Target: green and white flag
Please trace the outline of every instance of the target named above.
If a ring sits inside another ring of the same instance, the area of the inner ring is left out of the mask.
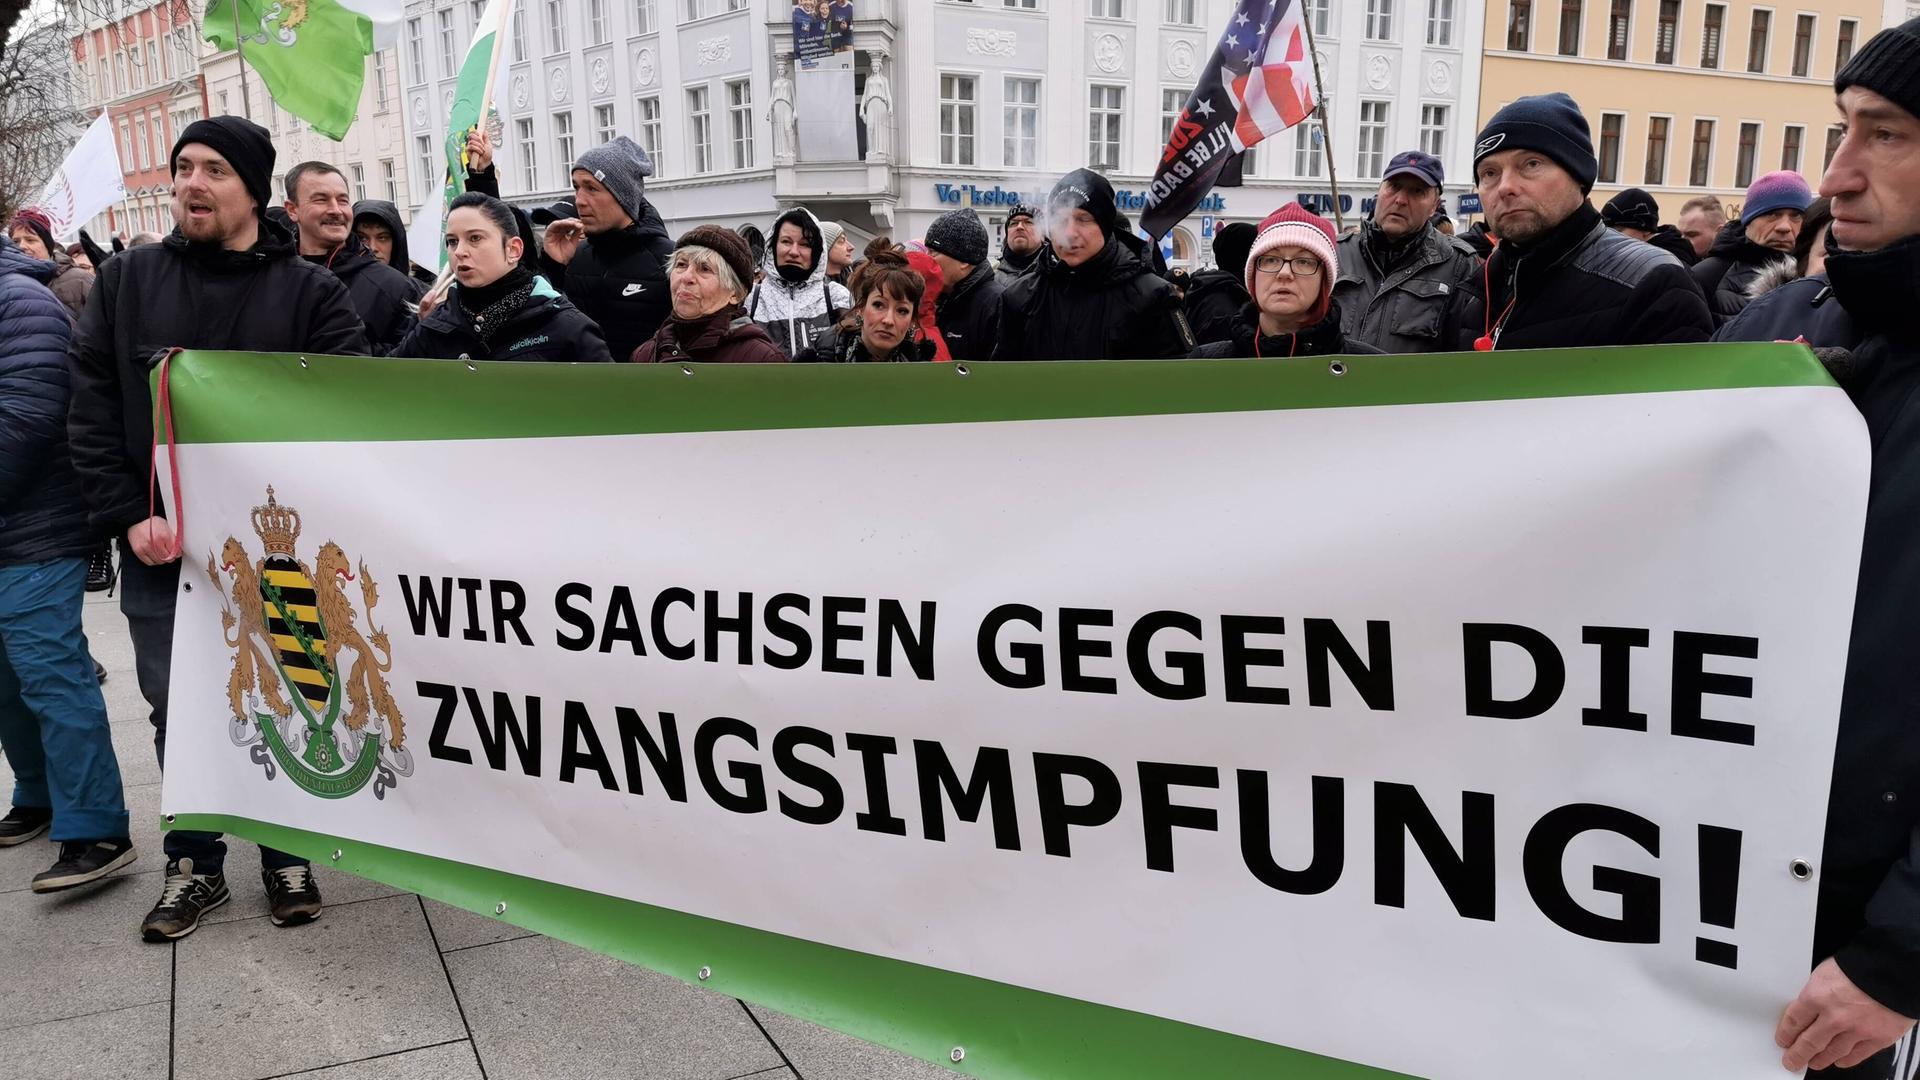
[[[513,0],[489,0],[475,28],[471,44],[460,68],[448,121],[445,148],[447,167],[445,202],[449,204],[467,190],[468,166],[466,147],[469,135],[486,121],[494,95],[492,90],[498,70],[505,23],[510,16]]]
[[[355,117],[364,80],[364,58],[374,51],[376,26],[397,20],[401,6],[392,0],[211,0],[204,19],[204,37],[223,50],[240,48],[242,59],[258,72],[278,106],[310,123],[314,129],[335,140],[342,139]]]

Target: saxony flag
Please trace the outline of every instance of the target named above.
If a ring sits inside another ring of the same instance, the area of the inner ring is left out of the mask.
[[[375,50],[375,23],[397,21],[401,11],[400,0],[211,0],[203,20],[204,37],[223,50],[236,48],[236,35],[243,60],[260,75],[274,101],[335,141],[342,139],[355,117],[364,79],[364,59]]]
[[[445,152],[448,167],[445,200],[448,204],[466,191],[468,174],[467,143],[470,134],[486,121],[492,97],[491,89],[498,71],[504,28],[514,0],[489,0],[476,25],[471,43],[459,70],[451,111],[448,119]]]

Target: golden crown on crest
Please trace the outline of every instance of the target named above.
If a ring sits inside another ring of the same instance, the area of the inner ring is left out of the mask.
[[[273,487],[269,486],[267,504],[253,508],[251,519],[256,533],[264,543],[267,554],[280,553],[290,556],[294,555],[296,541],[301,529],[301,518],[297,511],[280,506],[277,502]]]

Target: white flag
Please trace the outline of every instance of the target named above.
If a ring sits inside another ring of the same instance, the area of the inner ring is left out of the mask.
[[[53,236],[64,243],[75,239],[80,228],[97,213],[125,197],[124,177],[109,119],[104,110],[69,153],[43,190],[36,205],[49,217]]]
[[[443,201],[437,192],[428,197],[422,205],[414,210],[406,238],[409,260],[437,275],[444,269],[445,242],[443,229],[445,213]]]

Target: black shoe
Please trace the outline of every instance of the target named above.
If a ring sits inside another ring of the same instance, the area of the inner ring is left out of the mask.
[[[42,834],[49,828],[52,817],[51,808],[15,806],[0,821],[0,846],[12,846],[27,842]]]
[[[67,841],[61,843],[59,858],[50,869],[32,879],[31,890],[36,893],[50,893],[65,890],[97,880],[136,860],[137,854],[131,841],[127,837],[96,841]]]
[[[161,896],[142,924],[142,936],[148,942],[163,942],[184,937],[196,929],[205,913],[227,902],[231,898],[223,874],[194,875],[192,859],[183,859],[169,868]]]
[[[107,669],[97,659],[93,661],[94,672],[98,684],[104,684],[108,677]]]
[[[321,897],[310,866],[305,863],[276,869],[262,868],[262,877],[270,907],[270,919],[274,925],[283,927],[298,925],[316,920],[321,915]]]
[[[114,583],[114,569],[110,545],[101,545],[89,558],[85,587],[86,592],[110,591]]]

